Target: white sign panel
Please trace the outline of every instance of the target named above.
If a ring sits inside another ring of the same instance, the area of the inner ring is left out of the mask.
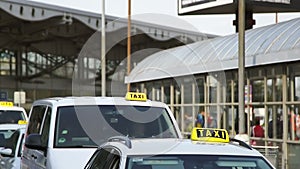
[[[290,0],[253,0],[256,1],[265,2],[278,3],[290,4]]]
[[[182,14],[199,10],[215,7],[219,6],[233,3],[233,0],[178,0],[178,14]]]
[[[26,102],[26,95],[24,91],[15,91],[14,94],[14,103],[17,104],[25,104]]]

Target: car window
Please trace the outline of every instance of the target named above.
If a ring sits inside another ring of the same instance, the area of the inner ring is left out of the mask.
[[[92,157],[85,168],[86,169],[104,169],[104,168],[107,163],[107,161],[109,157],[111,150],[112,149],[99,149],[101,150],[97,150]]]
[[[12,150],[12,154],[9,156],[14,156],[15,152],[16,154],[15,150],[17,146],[18,140],[20,133],[20,131],[18,130],[1,130],[0,133],[0,147],[4,148],[8,148]],[[3,156],[5,156],[4,154]]]
[[[51,112],[52,110],[49,106],[46,111],[46,113],[44,119],[43,125],[41,133],[41,139],[42,145],[46,146],[48,145],[49,135],[50,122],[51,116]]]
[[[27,135],[31,134],[32,133],[36,133],[40,134],[40,130],[42,126],[42,124],[44,117],[45,112],[47,107],[45,106],[34,106],[32,109],[30,116],[30,119],[28,125]]]
[[[242,169],[271,169],[271,166],[261,157],[230,156],[230,155],[225,156],[219,155],[159,155],[157,156],[149,156],[145,157],[139,156],[132,156],[127,159],[126,169],[161,169],[165,168],[172,169],[193,169],[197,168],[208,169],[231,169],[235,168]]]
[[[0,110],[0,124],[18,124],[18,121],[21,120],[26,120],[24,115],[23,111],[11,110]]]
[[[143,138],[153,138],[157,137],[162,138],[177,138],[178,136],[176,132],[174,124],[172,122],[166,109],[158,107],[134,106],[126,105],[122,106],[107,105],[103,106],[69,106],[59,107],[56,122],[55,147],[60,147],[65,148],[70,147],[79,147],[85,145],[99,145],[107,140],[107,138],[118,135],[122,135],[130,137]]]

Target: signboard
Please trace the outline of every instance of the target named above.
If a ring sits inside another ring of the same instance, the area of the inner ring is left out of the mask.
[[[178,14],[182,14],[198,10],[200,10],[215,7],[219,6],[233,3],[234,0],[178,0]]]
[[[20,104],[18,105],[22,104],[25,104],[26,102],[26,96],[24,91],[15,91],[14,94],[14,103],[16,104]]]
[[[6,101],[8,99],[7,96],[8,95],[7,92],[0,92],[0,101]]]
[[[275,3],[279,3],[290,4],[290,0],[252,0],[254,1],[267,2]]]
[[[191,14],[232,14],[236,13],[237,8],[238,0],[178,0],[178,14],[180,15]],[[292,0],[246,0],[246,4],[252,4],[249,6],[253,9],[253,13],[259,13],[280,12],[289,12],[296,11],[296,8],[299,8],[299,2],[293,2],[293,5],[291,1]],[[288,6],[283,6],[283,7],[280,5],[290,5]]]

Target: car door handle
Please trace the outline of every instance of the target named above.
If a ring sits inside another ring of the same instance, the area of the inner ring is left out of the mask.
[[[37,156],[33,154],[30,156],[34,159],[37,159]]]

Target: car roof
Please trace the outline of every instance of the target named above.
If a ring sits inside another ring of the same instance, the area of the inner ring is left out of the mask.
[[[26,129],[26,125],[22,124],[0,124],[0,130],[16,130],[21,128]]]
[[[14,110],[26,112],[24,108],[23,107],[11,106],[0,106],[0,110]]]
[[[249,156],[263,156],[256,150],[251,148],[250,146],[248,147],[241,146],[237,143],[209,143],[202,141],[194,141],[187,139],[166,139],[168,138],[160,139],[154,139],[150,138],[148,139],[134,139],[130,140],[131,147],[126,145],[122,142],[118,141],[107,142],[102,146],[113,146],[118,148],[122,153],[122,155],[128,155],[126,156],[135,155],[145,155],[168,154],[193,154],[202,155],[200,154],[207,155],[226,155]]]
[[[59,107],[60,106],[82,105],[125,105],[144,106],[163,107],[167,106],[164,103],[155,101],[148,100],[146,101],[129,101],[122,97],[92,97],[86,96],[76,97],[70,96],[72,97],[59,97],[49,98],[38,100],[33,103],[33,105],[40,105],[42,104],[55,106]]]

